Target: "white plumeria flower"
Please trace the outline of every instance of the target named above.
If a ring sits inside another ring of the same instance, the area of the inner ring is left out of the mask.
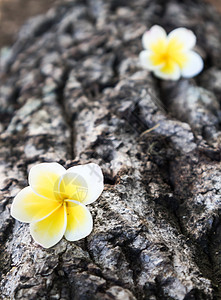
[[[102,192],[104,187],[103,180],[103,175],[100,167],[93,163],[71,167],[67,170],[58,163],[41,163],[31,168],[29,175],[29,186],[21,190],[14,199],[11,209],[11,215],[16,219],[22,222],[30,223],[30,231],[33,238],[36,242],[45,248],[51,247],[58,243],[64,235],[67,240],[74,241],[81,239],[87,236],[91,233],[93,226],[93,222],[91,214],[85,205],[92,203],[99,197]]]
[[[150,30],[144,33],[142,38],[142,42],[144,49],[140,54],[140,61],[142,66],[147,69],[154,72],[155,76],[164,79],[178,80],[182,76],[186,78],[192,77],[200,73],[203,68],[204,64],[202,59],[199,54],[191,50],[195,46],[196,42],[196,37],[193,32],[185,28],[178,28],[172,31],[167,35],[164,29],[158,25],[154,25]]]

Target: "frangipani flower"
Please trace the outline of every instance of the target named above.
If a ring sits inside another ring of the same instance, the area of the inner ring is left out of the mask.
[[[193,32],[185,28],[178,28],[172,31],[167,35],[164,29],[158,25],[154,25],[150,30],[144,33],[142,38],[142,42],[144,49],[140,54],[140,59],[141,65],[149,70],[154,72],[155,76],[164,79],[178,80],[182,76],[186,78],[192,77],[200,73],[203,68],[203,61],[199,54],[191,50],[195,46],[196,42],[196,37]]]
[[[92,217],[85,205],[93,202],[99,197],[103,190],[103,175],[99,166],[93,163],[71,167],[67,170],[58,163],[42,163],[31,168],[28,180],[30,185],[20,191],[14,199],[11,209],[11,215],[16,219],[23,222],[30,223],[30,231],[33,238],[37,243],[46,248],[52,247],[61,240],[63,234],[68,241],[75,241],[85,237],[92,231],[93,223]]]

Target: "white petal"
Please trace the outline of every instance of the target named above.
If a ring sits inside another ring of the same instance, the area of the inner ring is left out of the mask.
[[[179,65],[175,63],[173,65],[172,71],[168,72],[164,70],[164,66],[162,69],[154,71],[155,76],[162,79],[171,80],[177,80],[179,79],[181,75]]]
[[[203,60],[200,55],[193,51],[189,51],[187,55],[188,61],[184,67],[182,68],[181,72],[183,77],[188,78],[195,76],[201,72],[204,66],[204,64]]]
[[[153,70],[155,70],[161,68],[163,65],[164,64],[154,65],[151,59],[151,55],[153,55],[151,51],[146,50],[142,50],[144,51],[141,51],[139,56],[140,62],[143,68],[145,68],[152,71]]]
[[[59,202],[39,196],[30,188],[32,187],[25,187],[27,188],[22,189],[16,196],[13,201],[11,209],[11,215],[16,219],[22,222],[26,222],[29,223],[31,222],[40,220],[44,218],[53,212],[59,206]]]
[[[196,42],[196,37],[194,33],[192,31],[182,27],[175,29],[169,33],[168,38],[170,42],[173,38],[174,39],[179,41],[179,43],[183,44],[183,49],[186,50],[192,49],[195,46]]]
[[[32,167],[29,174],[29,183],[33,190],[38,194],[51,199],[57,199],[58,197],[58,186],[60,179],[60,177],[67,171],[64,167],[57,163],[42,163]]]
[[[48,248],[53,246],[59,242],[63,236],[66,230],[67,224],[67,220],[66,205],[62,205],[54,212],[51,215],[44,219],[38,222],[34,222],[30,224],[30,231],[33,238],[36,242],[45,248]]]
[[[142,37],[142,44],[145,50],[146,49],[150,49],[152,44],[156,43],[159,39],[161,39],[166,40],[167,36],[166,32],[162,27],[158,25],[155,25],[151,27],[150,30],[145,32]]]
[[[89,204],[95,201],[99,197],[102,192],[104,187],[102,170],[97,164],[91,163],[90,164],[75,166],[67,170],[65,175],[64,175],[60,185],[62,192],[66,194],[68,199],[76,200],[81,202],[85,204]]]
[[[85,237],[89,235],[91,232],[93,228],[93,220],[91,214],[84,204],[72,200],[68,200],[66,201],[67,205],[67,226],[65,234],[65,238],[70,241],[76,241]]]

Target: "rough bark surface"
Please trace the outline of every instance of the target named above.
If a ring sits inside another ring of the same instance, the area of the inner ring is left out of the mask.
[[[221,139],[221,113],[220,109],[221,91],[221,18],[211,7],[200,0],[148,0],[97,0],[79,1],[75,0],[51,9],[47,14],[30,20],[22,29],[12,49],[1,58],[1,69],[0,146],[1,197],[0,202],[0,292],[2,299],[99,299],[103,300],[166,299],[205,300],[220,299],[221,261],[220,241],[221,237],[220,207],[221,183],[220,143]],[[57,161],[66,167],[91,162],[97,163],[102,167],[105,177],[105,189],[99,200],[89,206],[94,218],[94,229],[90,236],[78,242],[68,242],[64,239],[51,249],[46,250],[34,243],[30,235],[28,225],[14,220],[10,215],[10,208],[13,198],[21,188],[27,186],[27,174],[31,166],[44,161]],[[192,29],[198,37],[198,50],[205,60],[205,70],[195,79],[172,82],[160,81],[139,66],[138,55],[142,49],[141,37],[145,30],[154,24],[159,24],[169,30],[182,26]],[[156,125],[150,133],[141,134]]]

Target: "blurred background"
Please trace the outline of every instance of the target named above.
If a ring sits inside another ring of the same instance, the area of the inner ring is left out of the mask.
[[[26,20],[31,17],[45,12],[53,5],[57,5],[63,1],[61,0],[0,0],[0,48],[5,46],[9,46],[12,44],[19,29]],[[209,2],[221,13],[221,0],[206,0]]]
[[[21,26],[27,19],[33,16],[46,12],[53,4],[58,3],[58,0],[0,0],[0,47],[6,46],[10,46],[12,44],[17,32]]]

